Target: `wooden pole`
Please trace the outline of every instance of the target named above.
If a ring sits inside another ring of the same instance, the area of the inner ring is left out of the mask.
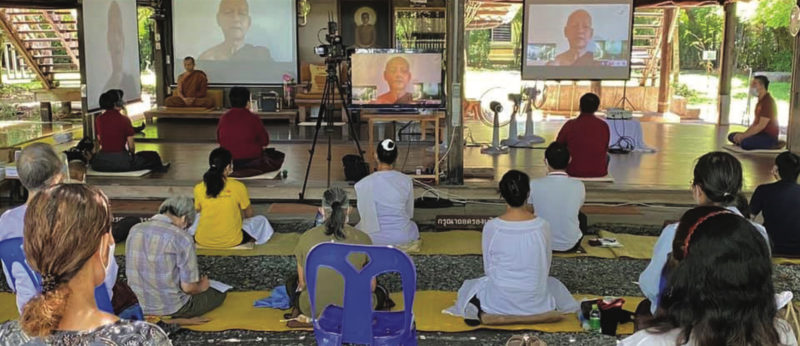
[[[446,157],[447,161],[447,175],[445,183],[451,185],[463,185],[464,164],[463,127],[462,106],[464,98],[464,78],[466,51],[465,38],[465,26],[464,22],[465,14],[465,1],[448,1],[446,7],[447,26],[446,65],[446,82],[447,98],[446,127],[447,135],[443,137],[449,140]]]
[[[673,33],[675,21],[676,8],[664,8],[662,31],[661,48],[660,76],[659,79],[659,90],[657,112],[664,113],[670,109],[671,93],[671,89],[670,80],[673,54],[672,47]]]
[[[718,108],[719,112],[718,125],[729,125],[730,121],[731,83],[735,67],[735,40],[737,20],[736,15],[736,2],[731,2],[724,5],[725,18],[724,27],[724,33],[721,54],[719,89]]]
[[[800,35],[794,37],[793,63],[791,85],[789,122],[787,132],[787,146],[789,150],[795,153],[800,153]]]

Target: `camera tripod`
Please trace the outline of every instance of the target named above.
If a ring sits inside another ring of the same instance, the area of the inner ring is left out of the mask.
[[[351,115],[345,98],[346,90],[342,85],[338,76],[338,72],[341,60],[326,58],[327,71],[327,75],[320,106],[320,109],[317,117],[312,145],[309,151],[310,155],[308,162],[302,189],[299,195],[300,202],[304,200],[311,167],[323,121],[325,121],[325,132],[327,136],[327,183],[326,187],[330,187],[331,167],[332,152],[331,154],[332,140],[331,135],[334,128],[333,114],[335,110],[335,94],[338,91],[342,106],[342,111],[349,128],[351,137],[356,147],[359,156],[364,160],[364,152],[361,148],[358,138],[358,133],[353,124]]]

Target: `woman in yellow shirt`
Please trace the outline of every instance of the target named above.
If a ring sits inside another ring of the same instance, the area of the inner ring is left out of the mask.
[[[204,174],[203,182],[197,184],[194,189],[195,207],[198,213],[194,236],[198,245],[211,248],[229,248],[253,241],[257,244],[262,244],[267,242],[274,232],[266,217],[260,215],[256,216],[252,208],[247,190],[244,184],[229,176],[233,169],[231,152],[221,147],[212,151],[209,158],[209,170]]]

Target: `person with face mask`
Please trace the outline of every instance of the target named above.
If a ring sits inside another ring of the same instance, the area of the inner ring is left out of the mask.
[[[64,177],[63,168],[64,162],[50,145],[42,143],[34,143],[23,149],[17,162],[18,175],[22,184],[29,192],[28,201],[24,205],[8,210],[0,216],[0,241],[12,238],[22,237],[24,242],[24,226],[27,220],[27,212],[30,203],[39,192],[53,185],[64,182],[68,177]],[[4,268],[7,281],[16,294],[17,309],[21,312],[29,300],[39,293],[23,268]],[[113,288],[116,282],[118,266],[112,255],[108,262],[108,266],[105,278],[105,283],[109,297],[113,298]],[[10,276],[15,278],[13,287]],[[37,215],[48,215],[46,214],[33,214]]]
[[[220,306],[226,298],[226,294],[210,287],[210,282],[207,276],[200,276],[194,241],[188,230],[195,218],[196,213],[192,199],[181,196],[167,199],[161,205],[158,213],[151,220],[137,225],[132,228],[126,243],[126,274],[129,284],[138,297],[145,315],[168,315],[174,318],[191,318],[199,316]]]
[[[728,135],[728,140],[732,143],[746,150],[769,149],[775,149],[779,147],[779,143],[778,139],[779,131],[776,103],[774,99],[768,91],[770,80],[765,76],[758,75],[754,77],[750,85],[750,94],[758,99],[755,110],[755,120],[745,132],[733,132]]]
[[[42,291],[25,304],[20,320],[0,324],[0,342],[11,345],[43,344],[62,345],[171,345],[167,335],[157,326],[146,322],[124,320],[98,309],[94,296],[95,287],[103,283],[113,258],[114,242],[110,232],[112,217],[108,199],[99,189],[84,184],[60,184],[43,189],[36,193],[28,204],[24,225],[24,249],[27,260],[33,270],[41,274]]]
[[[749,217],[749,210],[746,199],[741,195],[742,181],[742,170],[741,163],[730,154],[723,152],[710,152],[700,157],[695,165],[691,190],[692,194],[697,206],[715,206],[722,207],[735,214],[741,216]],[[647,299],[637,309],[637,316],[645,317],[656,312],[658,302],[665,279],[662,274],[670,254],[678,225],[678,223],[673,223],[664,228],[654,247],[651,261],[639,277],[639,286]],[[756,223],[752,224],[770,248],[770,240],[764,227]]]

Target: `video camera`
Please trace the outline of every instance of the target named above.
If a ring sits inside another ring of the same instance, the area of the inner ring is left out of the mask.
[[[327,30],[328,31],[325,37],[327,44],[319,45],[314,48],[315,53],[319,56],[325,58],[327,63],[337,63],[345,61],[349,56],[348,52],[343,43],[341,35],[338,32],[338,24],[333,19],[331,15],[329,15],[329,20]]]

